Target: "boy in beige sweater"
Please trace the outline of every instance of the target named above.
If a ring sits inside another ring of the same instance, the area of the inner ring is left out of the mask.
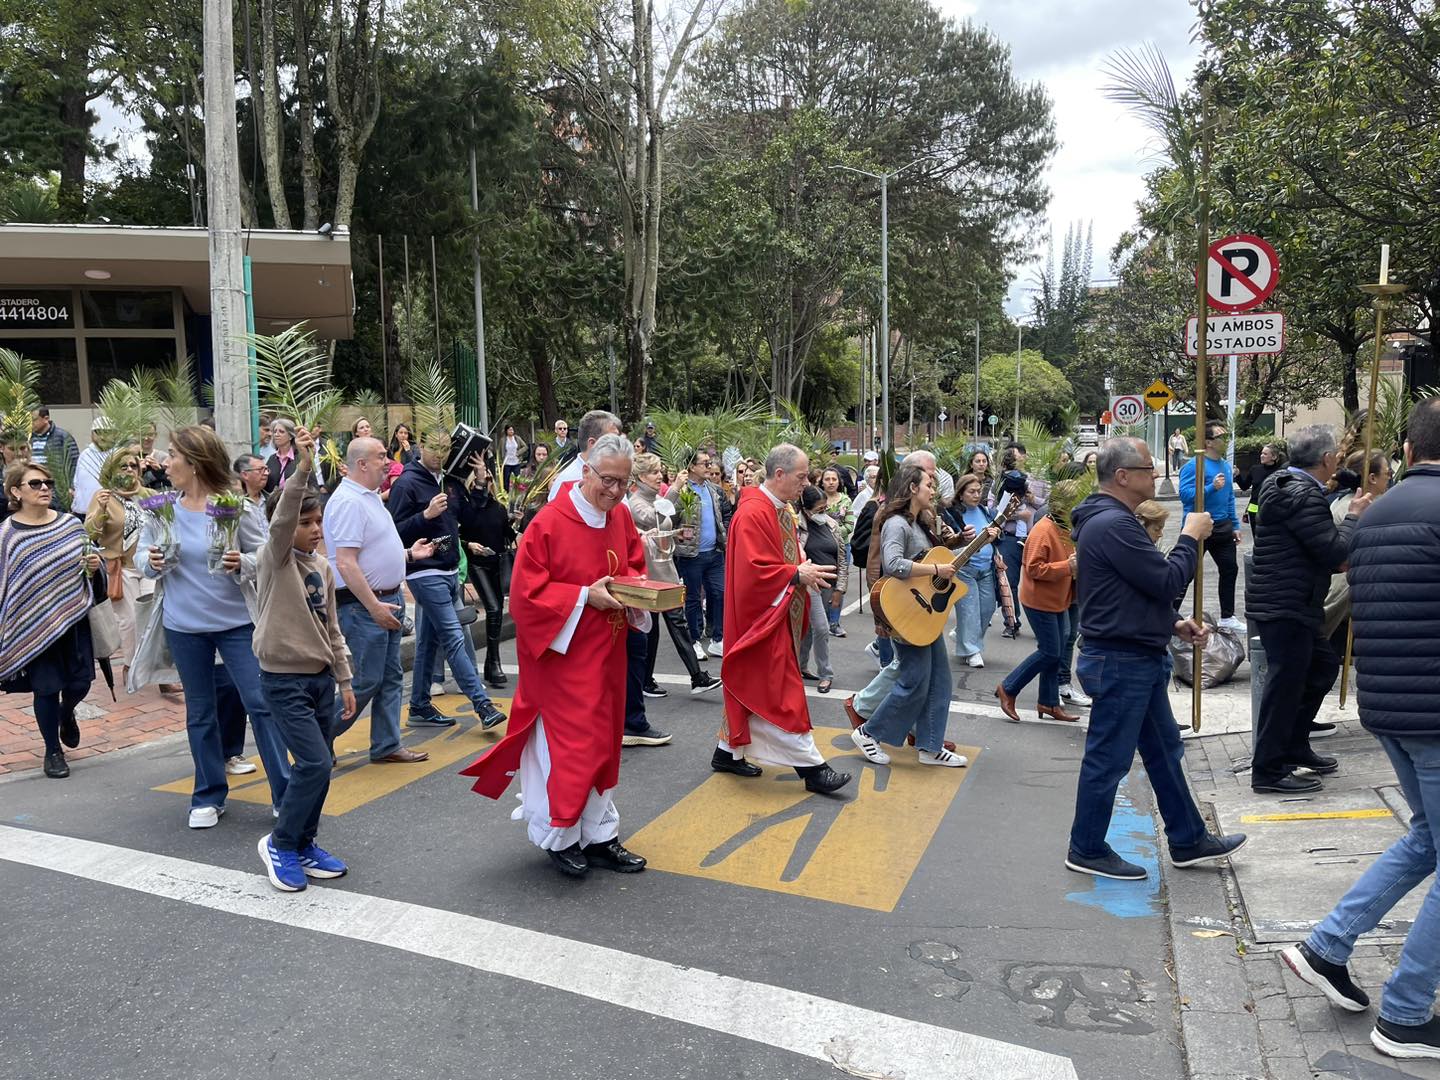
[[[290,782],[282,799],[273,831],[260,839],[258,850],[272,884],[282,891],[303,891],[309,878],[336,878],[348,872],[345,864],[316,845],[315,838],[331,775],[330,729],[334,716],[337,685],[343,702],[342,719],[349,719],[355,711],[348,654],[337,618],[334,578],[325,556],[315,553],[322,537],[322,506],[309,484],[315,440],[301,427],[295,437],[296,470],[268,507],[271,518],[269,540],[257,557],[259,615],[253,637],[263,690],[276,725],[293,762]]]

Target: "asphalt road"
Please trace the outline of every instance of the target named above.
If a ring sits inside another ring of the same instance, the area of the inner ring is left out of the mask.
[[[718,693],[694,699],[678,677],[668,698],[647,702],[652,723],[674,733],[671,746],[625,750],[618,799],[624,839],[655,864],[643,874],[562,879],[527,841],[509,793],[497,803],[472,794],[458,770],[495,737],[477,732],[461,698],[460,731],[411,731],[444,764],[434,768],[363,764],[363,753],[343,757],[319,840],[352,866],[348,877],[283,896],[266,883],[254,845],[271,825],[266,797],[237,788],[217,829],[185,828],[189,756],[183,739],[82,763],[66,783],[31,775],[0,785],[0,888],[6,977],[0,981],[0,1078],[337,1076],[768,1077],[1174,1077],[1184,1075],[1157,874],[1141,885],[1094,881],[1062,867],[1084,731],[1056,724],[1004,724],[990,706],[952,714],[949,735],[975,755],[968,770],[921,769],[905,750],[886,771],[865,766],[845,736],[841,688],[858,689],[876,668],[862,652],[869,617],[850,615],[848,639],[834,641],[837,691],[811,697],[812,717],[837,766],[863,774],[835,800],[810,797],[773,767],[759,781],[712,774],[707,765],[722,710]],[[1153,864],[1156,840],[1144,781],[1130,781],[1111,839],[1120,850]],[[980,702],[1034,641],[1003,642],[996,627],[984,670],[956,669],[957,701]],[[660,671],[679,676],[680,663],[663,638]]]

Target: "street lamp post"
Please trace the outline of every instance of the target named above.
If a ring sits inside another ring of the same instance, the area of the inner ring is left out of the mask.
[[[883,353],[881,368],[882,449],[888,456],[893,450],[893,445],[889,394],[890,342],[888,318],[888,182],[915,165],[929,159],[922,156],[899,169],[886,173],[878,173],[841,165],[829,166],[833,170],[849,171],[881,181],[881,251],[882,273],[881,318],[880,336]]]
[[[1020,412],[1021,382],[1022,374],[1021,357],[1023,326],[1017,321],[1017,341],[1016,364],[1017,387],[1016,389],[1014,419],[1011,438],[1018,441],[1018,427]]]

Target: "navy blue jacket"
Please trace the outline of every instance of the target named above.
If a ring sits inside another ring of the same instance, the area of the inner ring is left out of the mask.
[[[406,575],[428,569],[457,570],[459,562],[460,529],[463,523],[467,531],[482,530],[485,523],[464,484],[449,476],[444,477],[445,491],[449,498],[446,511],[435,519],[424,519],[423,512],[441,489],[434,476],[418,459],[405,464],[402,474],[393,481],[387,506],[403,543],[408,547],[420,539],[449,537],[449,545],[429,558],[409,562]]]
[[[1355,525],[1350,544],[1349,580],[1355,641],[1354,647],[1361,722],[1371,732],[1395,736],[1440,736],[1440,464],[1411,467],[1396,487],[1374,502]]]
[[[1161,553],[1129,507],[1111,495],[1099,493],[1087,497],[1072,513],[1072,536],[1076,543],[1078,571],[1077,588],[1081,630],[1086,648],[1157,654],[1165,651],[1178,618],[1173,600],[1185,590],[1195,571],[1199,545],[1184,535],[1168,557]]]

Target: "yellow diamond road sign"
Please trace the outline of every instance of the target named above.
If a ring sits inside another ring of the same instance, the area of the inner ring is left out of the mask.
[[[1155,411],[1162,410],[1175,396],[1172,390],[1162,380],[1158,379],[1147,388],[1144,393],[1145,402]]]

